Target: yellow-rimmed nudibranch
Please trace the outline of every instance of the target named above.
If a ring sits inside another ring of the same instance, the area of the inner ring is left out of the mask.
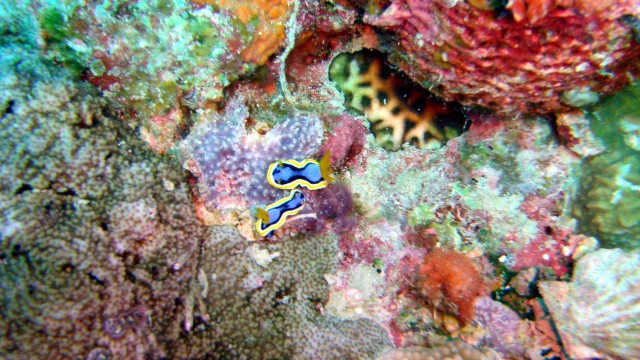
[[[273,231],[281,227],[285,222],[288,217],[299,213],[302,209],[304,205],[304,194],[299,190],[292,190],[290,195],[271,204],[264,208],[257,208],[256,211],[257,220],[256,225],[256,230],[260,236],[270,236]]]
[[[273,186],[280,189],[293,189],[300,186],[311,190],[315,190],[324,188],[333,181],[332,171],[330,161],[330,152],[327,151],[319,162],[313,159],[306,159],[300,162],[295,160],[283,160],[272,163],[268,168],[267,177],[267,181]]]

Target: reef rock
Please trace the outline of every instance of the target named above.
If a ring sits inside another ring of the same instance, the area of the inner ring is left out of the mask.
[[[533,4],[537,1],[529,1],[532,22],[518,21],[528,10],[511,9],[513,16],[499,16],[499,10],[492,6],[480,9],[462,1],[437,1],[395,0],[381,13],[371,12],[364,17],[364,21],[394,34],[388,49],[380,49],[390,53],[390,60],[416,81],[448,101],[458,101],[466,105],[478,105],[508,114],[557,112],[597,101],[601,94],[615,91],[630,83],[632,78],[640,73],[640,44],[634,38],[636,20],[640,14],[640,2],[636,0],[609,1],[610,7],[584,6],[585,1],[571,6],[535,10]],[[489,3],[474,0],[470,3]]]
[[[572,358],[593,358],[634,359],[640,357],[640,282],[640,255],[636,253],[627,253],[619,249],[601,249],[582,258],[578,262],[571,282],[547,281],[539,283],[539,288],[561,336],[566,350]]]

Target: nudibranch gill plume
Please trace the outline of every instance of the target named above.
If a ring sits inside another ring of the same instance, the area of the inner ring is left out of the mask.
[[[299,213],[304,206],[305,199],[303,193],[298,190],[292,190],[288,196],[269,205],[263,209],[261,208],[256,209],[257,213],[256,230],[260,236],[268,236],[275,230],[281,227],[285,222],[288,217]]]
[[[329,69],[329,78],[344,95],[347,106],[367,116],[371,124],[371,130],[374,134],[379,145],[389,150],[398,150],[402,144],[408,142],[420,148],[437,148],[449,139],[459,136],[469,125],[466,117],[459,107],[440,100],[401,74],[392,74],[390,69],[385,63],[382,55],[372,51],[362,51],[355,53],[342,53],[334,58]]]
[[[330,161],[330,153],[326,152],[319,162],[313,159],[306,159],[302,161],[290,160],[283,160],[272,163],[268,168],[267,177],[267,181],[273,186],[280,189],[293,189],[300,186],[311,190],[315,190],[324,188],[333,181],[332,171]]]

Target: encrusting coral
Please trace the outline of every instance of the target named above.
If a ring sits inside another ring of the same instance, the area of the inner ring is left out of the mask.
[[[2,167],[0,171],[0,220],[2,224],[0,250],[0,357],[23,356],[33,358],[125,358],[162,357],[166,355],[166,342],[179,336],[183,316],[177,309],[192,276],[203,227],[195,219],[189,188],[184,183],[179,161],[156,155],[123,123],[111,116],[104,100],[96,96],[92,86],[71,82],[65,71],[54,67],[34,53],[7,43],[0,48],[4,58],[0,63],[0,134]]]
[[[531,10],[538,4],[551,1],[509,1],[513,6],[525,2],[530,5],[529,12],[534,22],[517,21],[523,12],[513,8],[513,16],[501,16],[495,1],[487,10],[474,7],[468,1],[410,0],[394,0],[381,10],[377,11],[368,8],[363,21],[382,30],[391,37],[383,36],[381,50],[390,54],[390,61],[417,82],[447,101],[458,101],[465,105],[486,107],[505,114],[560,112],[597,101],[602,94],[612,93],[630,84],[640,73],[640,44],[634,38],[635,29],[619,19],[637,19],[640,15],[640,0],[594,1],[552,1],[556,3],[568,3],[567,8],[555,8],[542,18],[543,11]]]
[[[254,243],[246,241],[235,228],[227,226],[210,227],[203,245],[199,261],[199,278],[194,290],[196,298],[193,313],[198,321],[194,323],[193,336],[185,340],[188,345],[215,339],[213,347],[204,353],[191,352],[179,353],[179,357],[210,356],[217,358],[265,359],[284,358],[311,359],[349,358],[370,359],[384,348],[390,346],[388,336],[382,327],[367,319],[343,320],[327,315],[322,315],[320,311],[328,299],[328,285],[324,277],[337,269],[337,238],[333,235],[299,236],[286,238],[276,243]],[[197,344],[196,349],[203,347]]]
[[[640,357],[640,290],[640,255],[636,253],[626,253],[620,249],[601,249],[582,258],[577,262],[571,282],[545,281],[538,284],[541,293],[562,338],[565,349],[572,358],[595,358],[634,359]]]
[[[181,145],[186,158],[185,167],[197,178],[200,197],[209,211],[220,210],[240,210],[251,206],[264,205],[271,203],[282,196],[283,191],[270,185],[267,180],[267,171],[270,164],[279,160],[313,158],[319,149],[324,135],[324,126],[318,117],[301,115],[291,117],[276,125],[263,136],[255,132],[246,131],[244,123],[248,116],[248,109],[239,101],[232,101],[227,106],[224,115],[220,116],[215,115],[195,127]]]
[[[476,348],[461,341],[451,341],[440,346],[433,348],[416,347],[398,348],[387,350],[375,360],[441,360],[448,359],[471,360],[497,360],[501,357],[496,353],[490,350]]]
[[[214,6],[202,6],[200,1],[177,0],[173,1],[156,0],[120,3],[102,2],[87,6],[83,1],[71,0],[54,3],[35,0],[29,2],[29,8],[39,23],[46,56],[54,60],[101,89],[105,95],[125,113],[138,115],[128,119],[142,124],[142,134],[156,152],[164,153],[178,141],[190,124],[190,110],[213,108],[224,98],[223,90],[240,77],[253,71],[279,49],[284,36],[285,22],[290,13],[289,1],[266,0],[259,2],[216,1]]]
[[[640,161],[637,145],[639,137],[636,124],[640,122],[640,111],[637,105],[637,100],[640,95],[640,85],[634,85],[604,100],[588,112],[591,127],[605,146],[607,150],[585,160],[580,167],[581,184],[574,206],[574,215],[580,220],[583,231],[597,237],[603,247],[621,247],[627,249],[636,249],[640,247],[640,188]]]
[[[251,42],[242,50],[241,54],[244,60],[248,62],[263,65],[271,55],[279,49],[285,37],[285,24],[293,3],[296,0],[268,0],[250,1],[246,0],[242,1],[216,0],[193,0],[193,2],[203,4],[210,4],[214,6],[228,11],[241,22],[248,29],[253,29]]]
[[[598,236],[602,245],[606,247],[616,246],[631,249],[637,249],[640,245],[640,181],[640,160],[636,154],[625,154],[607,151],[586,161],[583,168],[586,172],[583,176],[582,191],[578,199],[574,212],[583,222],[583,227],[585,232]]]

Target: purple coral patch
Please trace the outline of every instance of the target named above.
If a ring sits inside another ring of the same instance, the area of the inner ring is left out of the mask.
[[[104,331],[113,339],[118,339],[123,337],[128,326],[122,317],[117,316],[114,318],[109,318],[104,321]]]
[[[107,360],[111,359],[111,355],[110,355],[109,351],[103,348],[95,348],[87,355],[86,360]]]
[[[181,145],[188,159],[185,165],[198,179],[198,188],[201,197],[208,209],[241,209],[250,206],[269,204],[282,195],[282,191],[271,187],[266,180],[266,171],[270,163],[283,159],[294,159],[299,160],[315,156],[319,149],[324,136],[324,127],[319,117],[296,115],[275,126],[264,136],[248,132],[243,124],[248,115],[245,105],[232,102],[228,106],[224,115],[207,124],[200,125]]]

